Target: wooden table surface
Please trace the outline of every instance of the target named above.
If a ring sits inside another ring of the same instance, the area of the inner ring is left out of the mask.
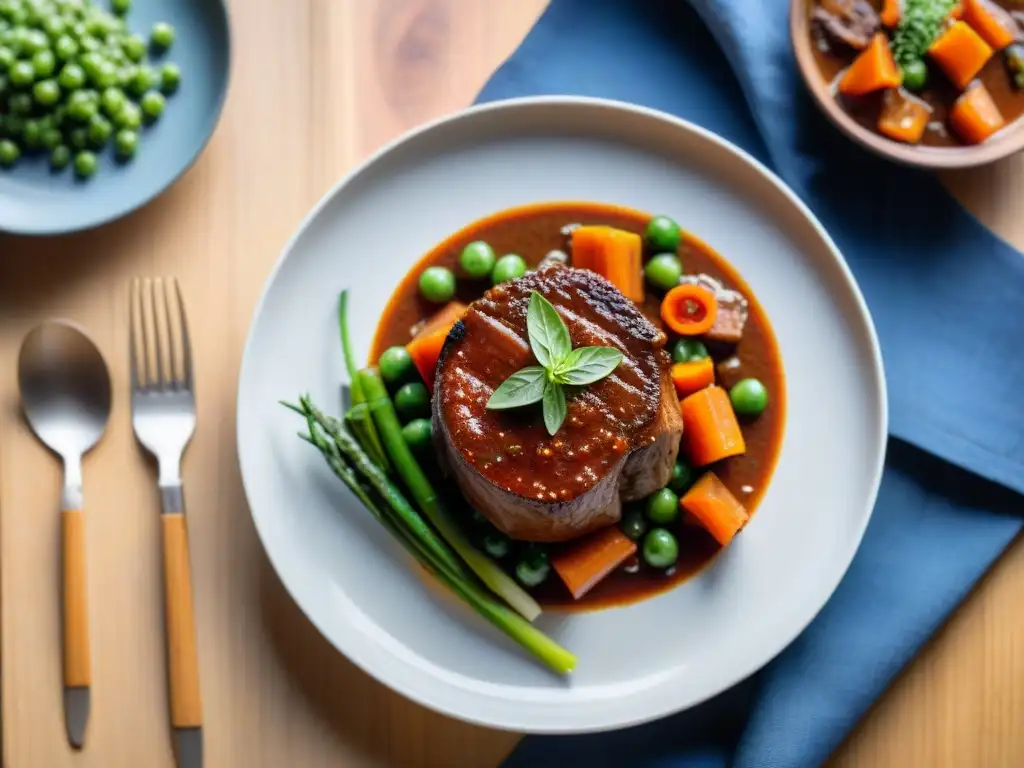
[[[514,48],[545,3],[534,0],[233,0],[235,58],[230,97],[216,136],[197,165],[165,195],[134,215],[96,231],[54,239],[0,238],[0,557],[2,565],[3,754],[10,768],[156,768],[173,765],[167,725],[157,500],[153,467],[136,446],[129,424],[127,349],[128,280],[135,275],[175,274],[182,280],[197,354],[200,426],[183,468],[189,501],[208,766],[259,768],[335,766],[494,766],[518,737],[455,722],[418,707],[383,688],[331,649],[285,593],[257,541],[241,488],[234,444],[234,400],[241,352],[254,302],[284,243],[309,207],[354,163],[387,140],[422,121],[467,105],[494,67]],[[833,760],[836,766],[962,768],[1024,765],[1024,556],[1020,544],[1007,554],[967,603],[899,680]],[[57,314],[86,324],[108,359],[115,382],[114,414],[107,436],[85,463],[94,677],[93,710],[85,752],[75,755],[66,745],[62,720],[58,609],[58,464],[30,435],[17,412],[15,362],[20,339],[35,322]],[[976,214],[1017,246],[1024,246],[1024,159],[949,179],[955,190]]]

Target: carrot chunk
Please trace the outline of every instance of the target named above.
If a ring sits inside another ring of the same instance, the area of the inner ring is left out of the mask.
[[[713,472],[706,472],[680,500],[680,507],[699,521],[702,526],[724,547],[728,545],[749,519],[749,515],[743,506]]]
[[[685,336],[695,336],[703,334],[711,329],[717,316],[718,304],[715,295],[708,289],[694,283],[684,283],[671,289],[663,298],[660,313],[663,321],[675,333]]]
[[[858,96],[889,88],[898,87],[902,82],[902,75],[892,55],[886,35],[880,31],[872,39],[867,48],[862,51],[842,76],[838,87],[841,94],[853,96]]]
[[[688,456],[694,466],[703,466],[728,457],[745,453],[745,443],[742,432],[728,395],[721,387],[711,386],[691,394],[682,400],[681,407],[684,426],[683,441]]]
[[[710,357],[694,361],[674,364],[671,369],[671,375],[677,394],[682,398],[714,383],[715,373],[714,364]]]
[[[920,141],[927,126],[932,110],[926,103],[907,94],[900,89],[887,91],[884,95],[882,111],[877,126],[880,133],[895,140],[915,145]]]
[[[422,377],[429,391],[433,390],[435,372],[441,351],[451,328],[461,317],[468,308],[459,302],[452,301],[432,316],[406,347],[414,364]]]
[[[638,549],[636,543],[627,537],[615,526],[609,526],[573,543],[551,558],[551,564],[575,599],[579,599],[622,563]]]
[[[880,14],[880,19],[883,25],[891,29],[898,25],[902,15],[902,4],[901,0],[883,0],[882,7]]]
[[[993,49],[973,28],[963,21],[957,21],[948,28],[946,32],[936,39],[928,49],[929,56],[937,63],[956,86],[963,90],[975,78],[993,54]]]
[[[1015,24],[1012,17],[1000,8],[995,8],[986,0],[963,0],[962,5],[963,9],[962,20],[970,26],[991,48],[997,51],[1006,47],[1015,41],[1016,36],[1015,31],[1011,25]]]
[[[965,141],[972,144],[980,144],[1005,125],[1005,120],[985,86],[979,82],[967,89],[956,101],[949,114],[949,122],[954,131]]]
[[[627,298],[638,303],[642,302],[645,296],[642,267],[642,238],[637,234],[606,226],[581,226],[574,231],[572,237],[572,267],[590,270],[606,278]]]

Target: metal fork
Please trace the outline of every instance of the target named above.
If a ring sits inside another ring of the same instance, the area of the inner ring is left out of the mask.
[[[192,358],[183,301],[177,280],[133,280],[130,296],[130,350],[132,397],[132,423],[137,440],[157,459],[159,471],[158,482],[162,505],[162,534],[170,711],[178,764],[184,768],[202,766],[202,713],[187,530],[180,468],[182,456],[193,434],[196,422]]]

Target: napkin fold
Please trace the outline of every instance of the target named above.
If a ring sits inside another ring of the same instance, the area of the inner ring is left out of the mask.
[[[531,33],[480,93],[479,101],[537,94],[575,94],[619,99],[670,112],[720,134],[771,167],[808,205],[836,241],[861,286],[878,330],[887,374],[891,440],[879,498],[862,546],[833,598],[806,631],[761,673],[712,701],[683,714],[624,731],[576,737],[528,737],[506,762],[508,768],[566,765],[697,766],[808,767],[822,763],[881,692],[962,599],[1021,528],[1024,486],[1024,411],[1018,396],[1024,389],[1024,259],[973,218],[929,174],[888,164],[847,141],[818,113],[801,81],[790,49],[786,0],[553,0]]]

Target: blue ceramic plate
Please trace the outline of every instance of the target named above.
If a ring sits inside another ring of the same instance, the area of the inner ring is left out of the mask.
[[[167,60],[177,63],[182,71],[181,88],[167,99],[167,108],[158,122],[143,129],[139,151],[131,162],[120,164],[109,148],[101,154],[97,174],[85,181],[76,180],[70,168],[56,174],[50,171],[46,153],[23,157],[14,168],[0,171],[0,230],[18,234],[51,235],[90,228],[121,217],[155,198],[190,167],[207,143],[219,119],[227,89],[230,63],[230,35],[226,9],[222,0],[136,0],[127,19],[131,30],[147,37],[154,22],[169,21],[177,31],[175,42],[168,54],[152,58],[155,65]]]

